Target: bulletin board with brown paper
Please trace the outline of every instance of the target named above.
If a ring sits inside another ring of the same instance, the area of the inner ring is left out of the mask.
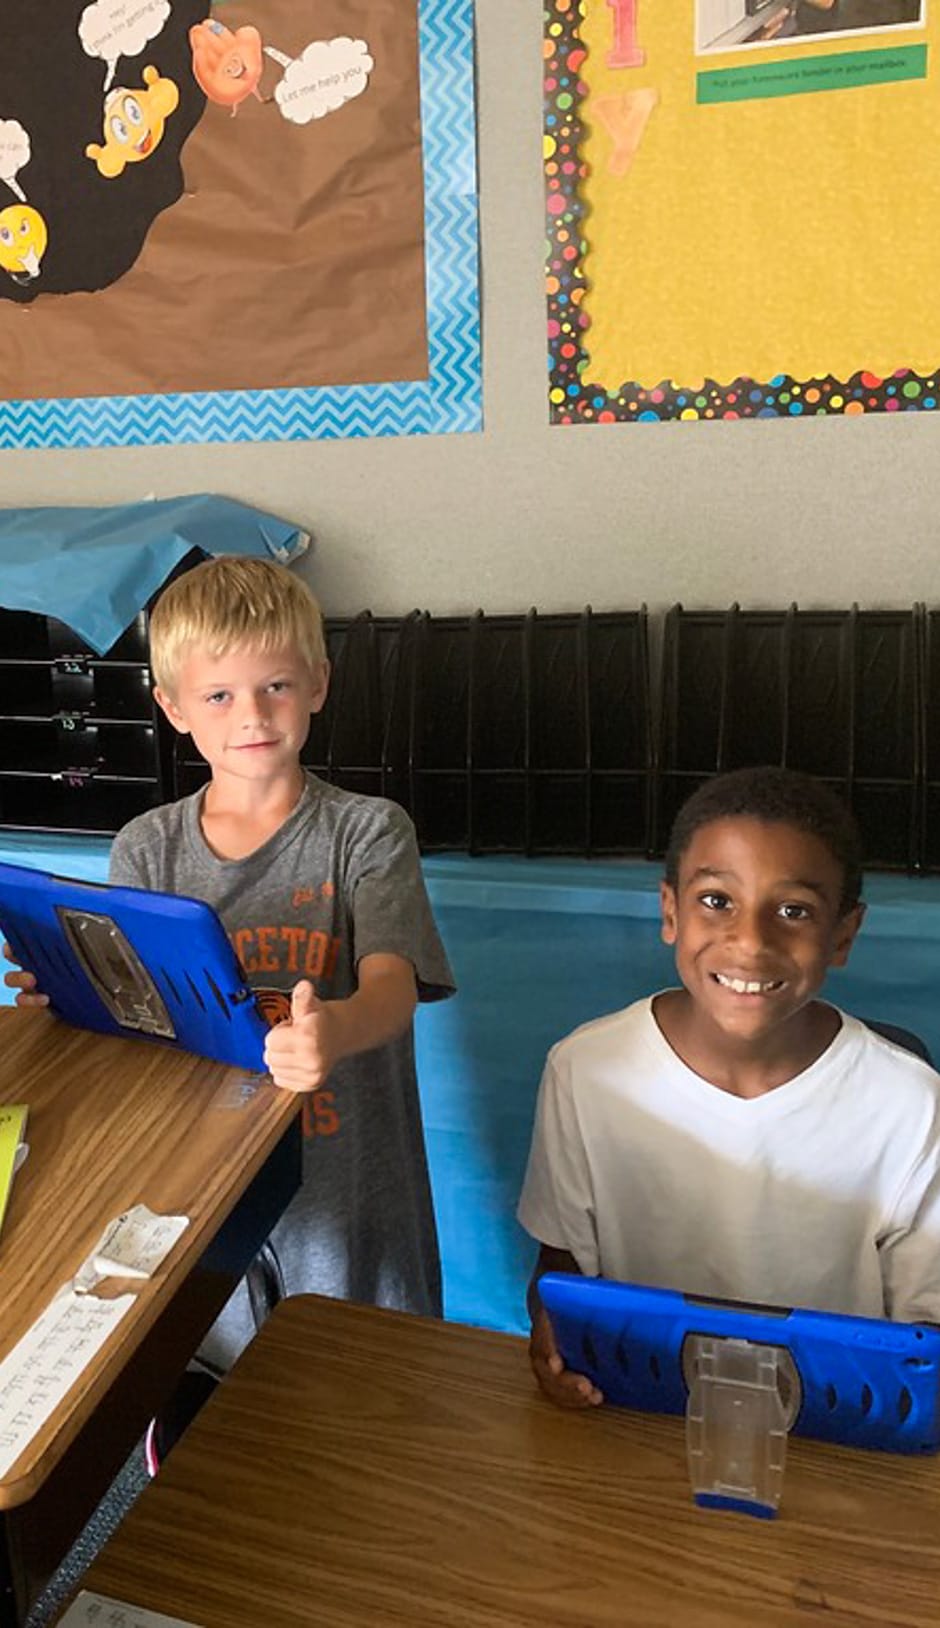
[[[60,0],[39,32],[32,0],[6,0],[0,91],[0,445],[19,446],[407,433],[479,427],[480,413],[471,0],[225,0],[208,10],[204,0]]]

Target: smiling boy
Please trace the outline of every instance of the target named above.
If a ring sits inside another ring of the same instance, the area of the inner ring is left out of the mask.
[[[817,997],[829,967],[844,966],[862,919],[860,849],[854,821],[832,792],[806,775],[767,767],[738,771],[706,783],[681,810],[672,833],[661,892],[662,936],[674,948],[681,985],[579,1029],[553,1049],[545,1067],[519,1219],[542,1246],[530,1289],[533,1367],[542,1387],[561,1405],[582,1406],[602,1400],[587,1379],[563,1370],[536,1287],[542,1271],[570,1270],[710,1296],[911,1320],[940,1321],[940,1079],[929,1066]]]
[[[137,817],[119,832],[111,849],[111,883],[201,898],[219,913],[262,1009],[275,1024],[266,1038],[265,1064],[276,1086],[304,1095],[304,1183],[272,1235],[289,1293],[311,1291],[428,1315],[442,1314],[441,1272],[416,1077],[412,1021],[417,1001],[447,997],[455,986],[424,887],[414,829],[405,811],[387,800],[344,791],[307,772],[299,760],[312,720],[325,703],[329,677],[320,608],[306,585],[285,567],[268,560],[221,556],[179,576],[161,595],[151,615],[150,646],[156,698],[175,730],[190,736],[210,768],[205,789]],[[244,1287],[229,1304],[202,1352],[218,1366],[228,1367],[254,1329]],[[46,1001],[26,970],[6,975],[22,1005]]]

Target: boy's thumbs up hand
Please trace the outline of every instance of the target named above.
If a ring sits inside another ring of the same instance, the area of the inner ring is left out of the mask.
[[[302,979],[294,987],[291,997],[291,1023],[295,1023],[313,1014],[321,1005],[310,980]]]
[[[336,1016],[331,1009],[332,1003],[320,1001],[309,980],[301,980],[292,990],[290,1019],[279,1024],[270,1031],[266,1039],[264,1055],[265,1064],[274,1081],[280,1088],[297,1092],[310,1092],[322,1087],[339,1054]]]

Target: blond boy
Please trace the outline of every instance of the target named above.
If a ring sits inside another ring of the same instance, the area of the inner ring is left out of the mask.
[[[289,1292],[312,1291],[427,1314],[441,1313],[441,1275],[414,1063],[412,1020],[417,999],[445,998],[455,985],[426,897],[412,823],[396,804],[336,789],[304,770],[299,760],[312,716],[325,704],[329,676],[319,606],[302,581],[274,562],[222,556],[179,577],[162,595],[151,616],[151,657],[157,700],[175,730],[190,734],[212,771],[205,790],[135,818],[114,840],[110,882],[204,899],[218,912],[263,1008],[274,1021],[264,1059],[277,1086],[306,1094],[304,1184],[272,1236]],[[253,1330],[243,1290],[229,1303],[203,1354],[226,1367]],[[20,1001],[41,999],[28,972],[7,976],[21,988]]]

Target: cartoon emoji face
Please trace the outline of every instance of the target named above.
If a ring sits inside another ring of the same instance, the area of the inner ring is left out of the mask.
[[[116,88],[106,96],[104,106],[104,145],[92,143],[85,147],[86,156],[94,160],[102,176],[110,178],[120,175],[127,164],[141,162],[150,156],[162,139],[166,120],[179,104],[179,93],[175,82],[160,76],[156,68],[148,66],[143,69],[144,86],[138,89]]]
[[[233,32],[213,18],[190,28],[189,39],[193,55],[193,75],[209,101],[232,108],[233,114],[238,104],[252,94],[260,98],[257,87],[263,68],[263,49],[261,36],[257,29],[249,25],[242,26]]]
[[[48,243],[48,232],[44,217],[29,204],[16,204],[0,211],[0,266],[8,272],[16,282],[27,283],[39,275],[41,261]]]

